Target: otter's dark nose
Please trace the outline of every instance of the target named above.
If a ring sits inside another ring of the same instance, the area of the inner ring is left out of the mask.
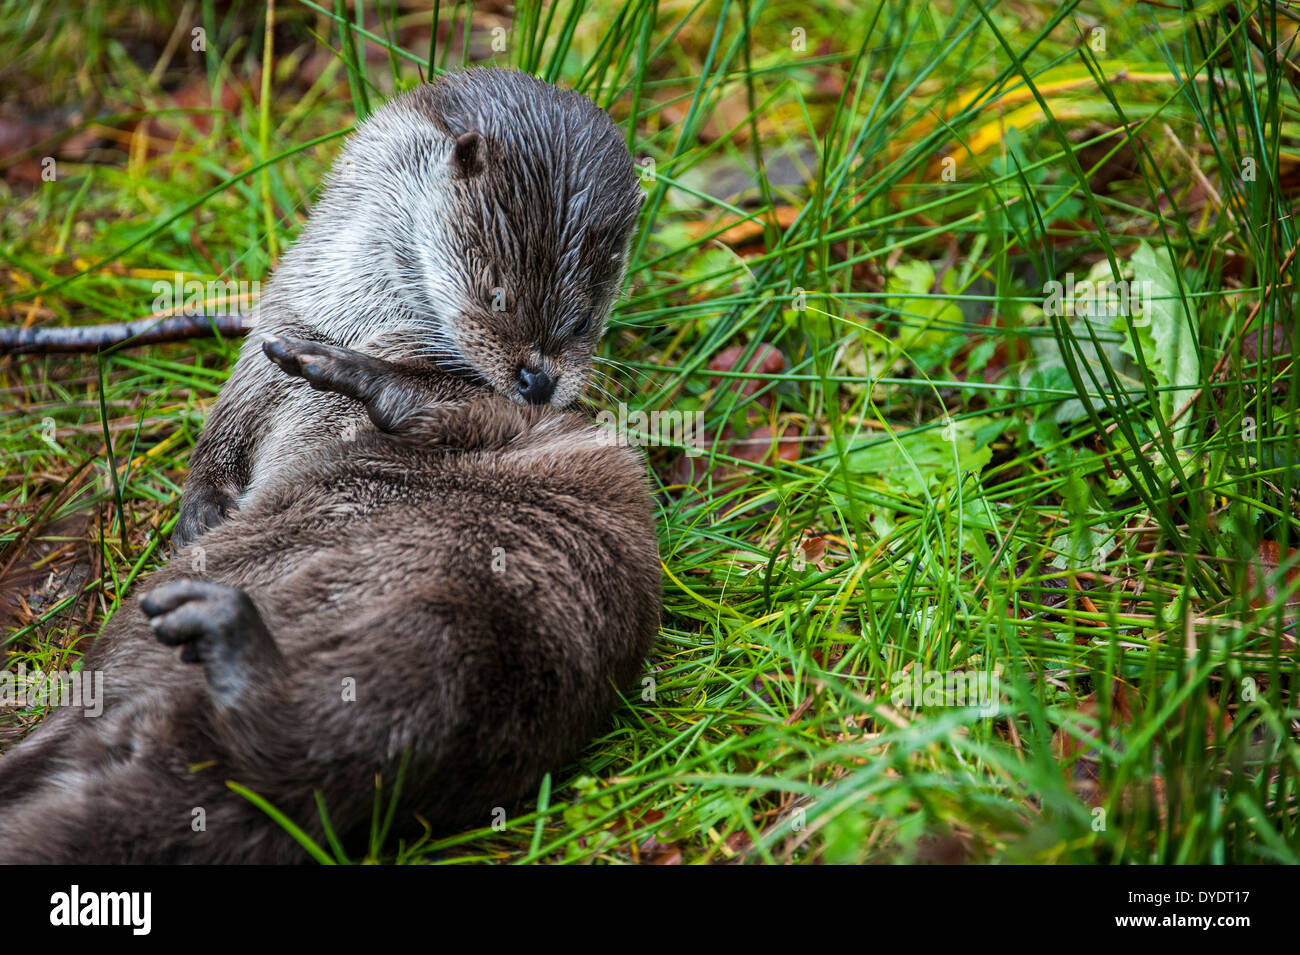
[[[525,367],[519,371],[518,388],[519,392],[526,401],[533,404],[544,404],[549,401],[555,389],[555,381],[544,370],[536,370]]]

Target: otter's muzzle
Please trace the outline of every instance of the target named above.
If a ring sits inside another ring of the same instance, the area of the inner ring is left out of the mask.
[[[544,370],[524,367],[519,370],[518,383],[518,392],[526,401],[532,404],[546,404],[550,399],[555,391],[556,381]]]

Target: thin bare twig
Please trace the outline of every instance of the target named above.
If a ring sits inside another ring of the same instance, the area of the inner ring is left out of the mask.
[[[117,346],[133,347],[216,335],[239,338],[250,329],[250,315],[223,315],[175,316],[161,319],[147,318],[129,322],[65,327],[24,328],[12,326],[0,328],[0,355],[72,353],[94,352]]]

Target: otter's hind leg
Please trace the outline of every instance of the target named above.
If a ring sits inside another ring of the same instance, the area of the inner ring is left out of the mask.
[[[59,765],[59,757],[65,753],[85,717],[80,709],[59,708],[47,716],[43,723],[31,732],[27,738],[0,757],[0,811],[6,805],[29,794],[50,777]]]
[[[215,582],[181,578],[158,587],[141,598],[140,604],[158,640],[164,644],[182,647],[181,661],[204,664],[207,681],[216,701],[228,707],[237,707],[252,688],[265,685],[286,670],[284,658],[251,599],[239,589]]]

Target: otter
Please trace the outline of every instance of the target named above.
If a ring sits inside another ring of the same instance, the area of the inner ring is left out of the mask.
[[[417,814],[434,832],[493,821],[493,813],[532,793],[544,774],[570,761],[601,724],[642,665],[658,626],[661,582],[645,467],[638,453],[612,444],[600,429],[572,412],[518,402],[415,362],[395,363],[320,342],[263,337],[262,349],[284,376],[359,407],[365,424],[352,435],[338,436],[265,478],[229,517],[150,576],[141,600],[125,602],[84,657],[84,670],[105,673],[101,715],[57,707],[29,739],[0,760],[0,863],[278,863],[310,860],[298,842],[228,781],[257,793],[323,846],[331,830],[348,853],[364,853],[380,778],[409,832],[418,834]]]
[[[254,313],[251,332],[194,449],[172,542],[183,546],[225,519],[277,470],[358,422],[360,412],[339,396],[294,387],[264,361],[260,349],[269,336],[326,342],[392,360],[423,358],[447,376],[472,379],[517,403],[567,408],[580,397],[613,300],[623,283],[628,245],[643,197],[623,135],[606,114],[587,98],[516,71],[478,68],[445,76],[399,96],[360,125],[338,157],[303,233],[283,258]]]
[[[450,75],[399,96],[361,125],[342,151],[300,240],[285,255],[255,313],[253,328],[192,455],[168,563],[150,576],[142,600],[126,600],[85,655],[82,669],[103,675],[102,716],[57,707],[31,737],[0,760],[0,862],[304,862],[302,846],[229,781],[269,802],[318,842],[334,833],[350,853],[365,845],[379,777],[389,792],[401,781],[396,818],[442,831],[486,822],[571,758],[601,725],[649,651],[660,615],[659,563],[644,462],[572,412],[618,289],[642,194],[618,127],[589,100],[523,74],[481,69]]]

